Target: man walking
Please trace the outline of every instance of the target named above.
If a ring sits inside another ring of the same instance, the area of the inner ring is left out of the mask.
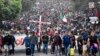
[[[15,50],[15,42],[16,44],[15,38],[12,34],[12,32],[10,33],[11,41],[11,47],[12,45],[11,54],[15,55],[14,54]]]
[[[54,40],[55,50],[56,56],[61,56],[60,51],[61,53],[61,46],[62,42],[61,38],[58,33],[58,31],[55,32]]]
[[[63,36],[64,47],[65,45],[66,56],[70,56],[70,35],[69,37],[68,32],[66,32],[64,38]]]
[[[32,32],[30,37],[30,41],[31,49],[31,55],[34,56],[35,46],[36,45],[37,45],[38,40],[36,36],[35,37],[35,32]]]
[[[5,54],[5,56],[7,55],[11,55],[12,46],[12,42],[11,44],[12,40],[11,36],[8,32],[7,34],[4,38],[3,41],[4,39],[3,43],[4,42]]]
[[[42,38],[43,42],[43,52],[47,54],[48,49],[48,45],[49,39],[48,34],[47,36],[46,32]]]
[[[28,33],[26,33],[26,37],[24,38],[23,45],[25,42],[26,51],[26,55],[31,55],[31,51],[30,44],[30,39]]]

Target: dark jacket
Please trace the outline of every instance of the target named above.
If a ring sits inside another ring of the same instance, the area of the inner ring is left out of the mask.
[[[44,44],[48,44],[49,40],[49,37],[46,35],[42,37],[43,42]]]
[[[62,42],[61,38],[58,34],[58,37],[57,35],[52,38],[54,38],[54,42],[55,46],[61,46]]]
[[[11,37],[13,36],[8,35],[4,37],[3,41],[5,45],[11,45],[12,43],[12,38]]]
[[[90,46],[91,46],[95,43],[99,44],[98,43],[97,40],[97,36],[89,36],[90,40]]]
[[[15,41],[16,43],[15,38],[12,34],[11,37],[11,43],[14,48],[15,46]]]
[[[70,40],[71,44],[71,47],[74,47],[75,45],[75,36],[71,36]]]
[[[30,43],[33,44],[37,44],[38,42],[38,38],[35,36],[30,36]]]

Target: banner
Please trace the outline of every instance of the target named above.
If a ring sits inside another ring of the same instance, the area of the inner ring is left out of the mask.
[[[91,23],[94,24],[98,24],[99,23],[98,18],[99,17],[89,17]]]
[[[95,3],[93,2],[89,2],[89,8],[94,8],[95,7]]]
[[[16,34],[18,35],[14,35],[16,42],[15,49],[20,50],[21,49],[25,49],[25,44],[24,46],[23,41],[26,35],[24,34],[19,35],[21,34]],[[23,44],[23,45],[22,46],[22,44]]]

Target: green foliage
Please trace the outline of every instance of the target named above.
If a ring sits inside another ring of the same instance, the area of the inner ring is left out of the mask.
[[[22,0],[0,0],[0,21],[3,20],[11,20],[16,19],[17,16],[20,15],[22,8]]]
[[[22,8],[22,12],[27,11],[33,10],[32,9],[33,7],[36,1],[37,0],[22,0],[22,6],[23,4]]]

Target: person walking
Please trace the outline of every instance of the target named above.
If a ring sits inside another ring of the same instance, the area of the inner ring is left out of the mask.
[[[11,55],[12,45],[11,41],[12,41],[11,35],[8,33],[7,34],[4,38],[3,40],[4,44],[5,52],[5,56],[7,55]]]
[[[51,54],[54,54],[55,50],[54,38],[53,34],[50,38],[51,50]]]
[[[79,36],[77,40],[78,48],[78,50],[79,56],[82,56],[82,46],[83,46],[81,33],[79,33]]]
[[[45,33],[43,37],[42,35],[43,47],[43,52],[47,54],[48,52],[48,46],[49,38],[47,34]]]
[[[65,31],[65,36],[63,38],[63,44],[64,42],[65,50],[66,54],[64,55],[69,56],[70,56],[70,36],[67,31],[66,33]]]
[[[42,40],[41,36],[37,36],[38,40],[37,47],[37,51],[40,52],[41,52],[41,50]]]
[[[10,51],[12,52],[10,53],[14,55],[15,53],[15,42],[16,44],[15,38],[12,33],[12,32],[9,34],[11,38],[11,43],[12,49]]]
[[[73,31],[68,32],[70,33],[70,56],[75,56],[75,48],[74,50],[75,44],[75,37]]]
[[[85,29],[84,31],[83,29],[82,34],[82,38],[83,42],[86,41],[87,41],[88,37],[88,35]]]
[[[65,53],[65,47],[63,41],[62,40],[61,50],[63,56]],[[60,34],[61,39],[63,40],[64,35],[64,31],[61,31]]]
[[[88,39],[90,43],[90,53],[95,56],[96,56],[96,54],[98,50],[99,39],[97,37],[94,31],[91,32],[91,37],[90,35]]]
[[[36,45],[37,45],[38,40],[36,36],[35,37],[35,32],[31,32],[30,41],[30,43],[31,47],[30,45],[31,49],[31,55],[34,56],[35,46]]]
[[[56,56],[61,56],[61,52],[60,54],[61,51],[61,47],[62,43],[61,37],[59,35],[58,31],[56,31],[55,34],[54,38],[53,36],[54,39],[55,51]]]
[[[72,48],[76,47],[75,46],[75,37],[73,31],[70,31],[70,40],[71,44],[70,42]]]
[[[30,44],[30,38],[27,32],[26,35],[26,36],[23,41],[23,45],[25,42],[26,51],[26,55],[31,55],[31,46],[30,48],[31,44],[30,46],[31,42]]]

